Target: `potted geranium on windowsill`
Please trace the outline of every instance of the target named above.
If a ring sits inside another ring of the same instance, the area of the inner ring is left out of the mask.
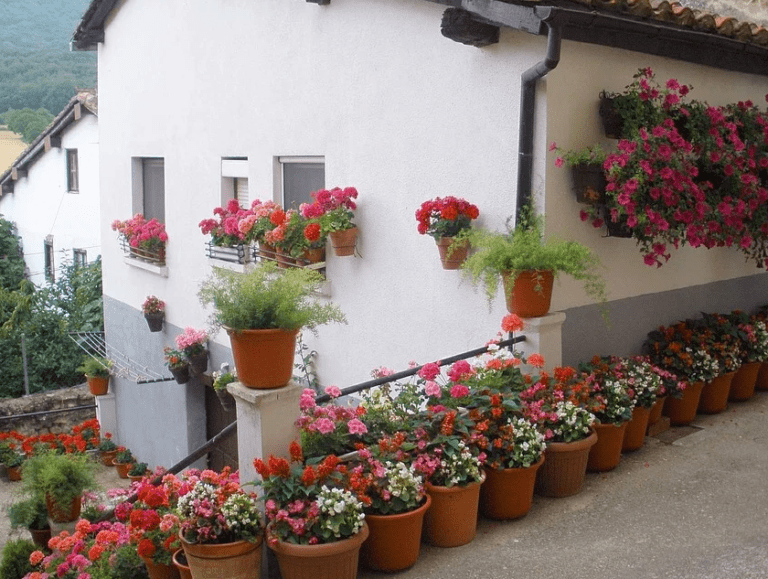
[[[432,200],[425,201],[417,211],[415,215],[418,222],[418,230],[420,234],[427,234],[435,238],[440,254],[441,262],[444,269],[454,270],[459,268],[466,258],[469,247],[468,235],[472,220],[476,219],[480,215],[477,207],[463,199],[449,196],[442,198],[438,197]]]
[[[158,332],[162,331],[164,318],[165,307],[166,305],[164,301],[152,295],[146,298],[142,305],[142,312],[151,332]]]
[[[353,187],[347,187],[343,189],[337,187],[330,190],[322,190],[311,193],[315,201],[311,204],[303,204],[300,208],[301,215],[306,219],[318,219],[320,224],[322,232],[329,236],[337,256],[350,256],[354,255],[358,233],[358,228],[353,222],[356,205],[355,200],[358,196],[358,191]]]

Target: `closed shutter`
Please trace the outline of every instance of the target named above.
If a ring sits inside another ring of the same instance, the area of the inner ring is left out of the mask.
[[[242,208],[249,209],[250,207],[248,181],[248,179],[246,178],[239,177],[235,179],[235,196],[239,203]]]

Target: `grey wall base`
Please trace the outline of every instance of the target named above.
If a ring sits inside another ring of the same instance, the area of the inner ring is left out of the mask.
[[[738,309],[751,313],[762,305],[768,304],[768,273],[751,276],[609,302],[609,328],[600,315],[600,308],[595,305],[585,306],[566,310],[566,319],[563,329],[563,364],[576,365],[580,361],[588,360],[594,355],[630,355],[639,354],[648,333],[661,325],[667,326],[683,319],[699,317],[701,312],[716,313],[726,313]]]

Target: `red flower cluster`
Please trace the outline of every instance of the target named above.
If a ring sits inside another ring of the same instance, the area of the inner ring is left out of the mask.
[[[470,222],[479,217],[479,211],[477,207],[463,199],[450,196],[442,198],[438,197],[432,200],[425,201],[415,213],[418,224],[417,228],[420,234],[429,234],[437,239],[441,237],[454,237],[470,227]]]

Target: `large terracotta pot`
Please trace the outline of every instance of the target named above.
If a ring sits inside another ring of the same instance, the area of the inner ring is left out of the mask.
[[[362,546],[360,553],[360,558],[363,565],[372,570],[388,572],[395,572],[407,569],[415,564],[419,556],[424,517],[431,504],[431,497],[427,494],[423,505],[416,509],[408,512],[388,515],[367,514],[365,520],[368,525],[370,534]]]
[[[338,231],[333,231],[328,234],[335,252],[336,256],[352,256],[354,255],[358,233],[358,227],[354,227],[349,229]]]
[[[106,395],[108,391],[109,378],[95,376],[91,377],[86,377],[88,386],[91,394],[97,396]]]
[[[593,428],[597,436],[597,442],[590,448],[587,465],[587,470],[591,472],[604,472],[609,471],[617,467],[621,460],[622,448],[626,429],[629,422],[625,421],[618,425],[610,423],[593,424]]]
[[[661,418],[663,409],[667,396],[661,396],[656,399],[650,410],[648,421],[648,425],[649,427],[657,423]]]
[[[182,537],[181,542],[193,579],[252,579],[259,576],[261,565],[262,552],[261,547],[263,538],[259,537],[257,542],[240,541],[218,544],[195,544],[187,542]]]
[[[768,391],[768,362],[762,362],[758,374],[756,381],[756,391]]]
[[[574,442],[548,442],[545,454],[546,459],[544,465],[538,471],[535,491],[538,495],[550,497],[565,497],[574,495],[579,493],[583,487],[590,448],[597,443],[597,435],[593,431],[588,437]]]
[[[520,272],[515,279],[510,272],[503,272],[502,277],[508,311],[524,318],[540,317],[545,315],[549,312],[550,308],[554,277],[553,272],[548,270],[531,270]]]
[[[146,567],[149,579],[180,579],[179,571],[173,564],[169,565],[154,563],[151,558],[141,556],[141,558]]]
[[[760,370],[762,362],[750,362],[742,365],[736,372],[732,380],[729,395],[729,401],[744,401],[750,399],[754,394],[756,386],[757,376]]]
[[[480,491],[482,481],[462,486],[446,487],[427,484],[427,491],[432,499],[432,505],[426,514],[424,521],[423,538],[428,544],[439,547],[455,547],[469,543],[474,539],[476,533]]]
[[[489,468],[485,469],[486,479],[481,486],[480,495],[480,511],[482,515],[490,519],[499,520],[511,520],[525,516],[529,511],[532,505],[537,471],[545,460],[543,454],[539,461],[529,467],[509,468],[500,470]]]
[[[283,387],[290,381],[292,375],[296,340],[299,330],[270,329],[266,330],[236,330],[228,329],[234,361],[239,381],[247,387],[257,389],[271,389]]]
[[[689,383],[679,399],[669,395],[666,401],[663,412],[670,420],[670,425],[687,425],[695,418],[704,382],[695,382]]]
[[[268,546],[276,553],[282,579],[354,579],[357,575],[360,548],[369,535],[368,525],[364,524],[363,528],[355,535],[349,538],[331,543],[311,545],[299,545],[279,541],[275,544]],[[195,579],[199,579],[195,573]]]
[[[705,414],[715,414],[724,411],[727,407],[728,399],[732,380],[735,372],[730,372],[721,375],[706,383],[702,390],[698,407],[698,412]]]
[[[452,249],[451,246],[454,242],[454,238],[450,237],[443,237],[436,240],[441,262],[443,269],[450,270],[455,270],[460,268],[467,256],[469,248],[469,241],[465,239],[460,241]]]
[[[637,406],[633,409],[632,418],[628,423],[626,429],[622,446],[622,452],[630,452],[640,449],[644,443],[646,433],[650,414],[650,408],[646,408],[641,406]]]
[[[175,551],[172,557],[173,564],[178,570],[179,575],[180,579],[193,579],[190,568],[186,562],[186,557],[184,554],[183,549],[178,549],[180,550]]]
[[[102,463],[106,466],[114,466],[114,460],[117,454],[117,450],[113,450],[111,451],[101,451],[100,456]]]
[[[46,494],[45,499],[50,520],[54,522],[61,523],[76,521],[80,515],[82,503],[82,496],[75,497],[68,505],[59,505],[51,495]]]

